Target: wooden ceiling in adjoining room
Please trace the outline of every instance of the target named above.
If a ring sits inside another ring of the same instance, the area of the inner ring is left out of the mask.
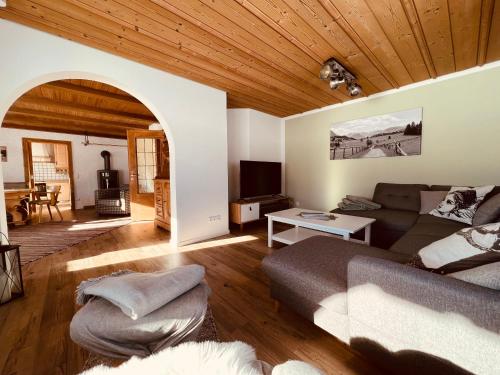
[[[24,94],[11,106],[2,123],[2,127],[44,131],[116,138],[126,138],[126,129],[148,129],[151,124],[157,121],[154,116],[145,105],[127,93],[112,86],[99,82],[84,80],[62,80],[47,83],[36,87]]]
[[[365,94],[372,94],[500,59],[500,1],[490,0],[116,0],[7,0],[7,8],[0,10],[0,17],[17,22],[103,50],[227,91],[229,107],[248,107],[279,116],[285,116],[351,99],[344,90],[331,91],[326,83],[319,80],[318,75],[322,62],[334,56],[357,76]]]

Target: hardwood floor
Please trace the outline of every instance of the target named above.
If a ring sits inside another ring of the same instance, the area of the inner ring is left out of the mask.
[[[210,300],[220,338],[224,341],[239,340],[244,341],[255,347],[259,358],[276,365],[290,359],[300,359],[311,363],[322,369],[328,374],[374,374],[378,371],[369,363],[333,337],[286,308],[275,311],[273,301],[269,295],[268,281],[260,268],[261,259],[269,252],[265,240],[265,223],[258,224],[224,237],[175,249],[170,245],[168,232],[153,228],[152,223],[141,222],[125,226],[27,265],[23,270],[26,294],[24,298],[0,307],[0,373],[4,375],[33,374],[77,374],[82,368],[88,354],[72,342],[69,336],[69,323],[76,310],[74,299],[75,288],[82,280],[122,269],[130,269],[146,272],[168,269],[184,264],[199,263],[206,267],[208,283],[212,289]]]

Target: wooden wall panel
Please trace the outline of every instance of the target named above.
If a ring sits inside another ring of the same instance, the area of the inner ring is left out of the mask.
[[[482,17],[482,23],[485,23],[484,30],[481,34],[480,45],[480,53],[482,52],[485,58],[483,61],[480,57],[480,63],[489,62],[500,60],[500,1],[495,1],[491,1],[483,7],[484,9]],[[488,14],[490,10],[492,14]],[[491,29],[487,29],[489,25]],[[482,48],[481,47],[481,42],[483,43]]]
[[[7,8],[0,8],[0,17],[17,22],[227,91],[229,106],[248,107],[279,116],[285,116],[352,99],[344,88],[333,91],[318,76],[322,63],[330,57],[336,58],[355,74],[363,88],[364,96],[500,59],[500,27],[499,4],[494,0],[182,0],[17,0],[7,2]],[[102,90],[115,95],[100,99],[99,87],[85,86],[71,87],[71,81],[58,86],[41,87],[36,95],[51,100],[69,99],[80,105],[94,105],[126,111],[134,108],[137,114],[148,115],[148,110],[113,88]],[[89,88],[84,96],[78,95],[85,87]]]

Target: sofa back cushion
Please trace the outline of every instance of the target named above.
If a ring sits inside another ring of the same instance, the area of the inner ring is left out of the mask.
[[[430,190],[435,191],[448,191],[451,189],[452,185],[431,185],[430,188]],[[490,198],[494,196],[495,195],[500,193],[500,186],[495,186],[493,190],[487,194],[483,202],[484,203]]]
[[[429,186],[422,184],[405,184],[383,183],[377,183],[373,197],[373,201],[380,204],[385,208],[410,211],[419,212],[421,207],[420,196],[420,191],[425,191],[429,190]]]

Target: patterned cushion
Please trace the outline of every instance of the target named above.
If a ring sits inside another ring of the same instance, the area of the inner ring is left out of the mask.
[[[410,265],[429,270],[442,274],[446,274],[474,268],[482,265],[500,261],[500,223],[495,223],[475,227],[465,228],[441,240],[434,242],[420,250],[415,258]]]
[[[484,199],[487,194],[493,190],[494,186],[490,185],[491,186],[471,187],[452,187],[444,200],[436,208],[429,212],[432,215],[449,219],[468,224],[472,224],[473,218],[480,204]]]

